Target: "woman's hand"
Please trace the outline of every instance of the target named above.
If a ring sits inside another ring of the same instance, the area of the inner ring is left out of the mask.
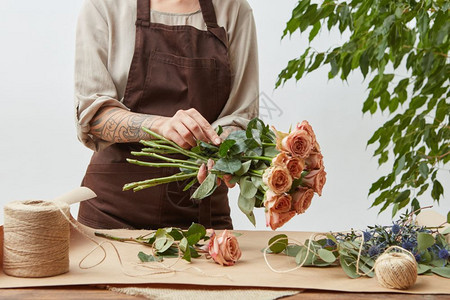
[[[197,179],[201,185],[208,175],[209,170],[211,170],[214,165],[214,160],[210,159],[209,159],[206,167],[205,164],[202,164],[198,172],[197,177]],[[237,183],[230,184],[229,182],[232,178],[232,174],[226,174],[222,176],[222,178],[228,188],[233,188],[236,184]],[[220,186],[221,182],[221,181],[218,177],[217,180],[217,186]]]
[[[178,110],[173,117],[159,117],[152,123],[151,130],[152,130],[176,143],[183,148],[188,149],[196,146],[196,140],[201,140],[205,142],[211,142],[216,145],[218,145],[222,142],[220,138],[206,119],[195,109],[192,108],[187,110]]]

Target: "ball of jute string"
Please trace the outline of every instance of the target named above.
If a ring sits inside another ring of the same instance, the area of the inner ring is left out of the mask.
[[[407,289],[411,287],[415,284],[417,277],[417,266],[416,261],[412,253],[400,247],[394,246],[388,248],[385,252],[376,259],[374,267],[376,276],[379,283],[386,288],[397,289]],[[395,249],[399,250],[403,252],[391,252]]]
[[[44,277],[58,275],[68,272],[69,268],[69,248],[70,226],[68,220],[70,212],[68,204],[60,202],[56,202],[37,200],[28,200],[24,201],[14,201],[9,203],[4,206],[4,228],[3,271],[8,275],[19,277]]]

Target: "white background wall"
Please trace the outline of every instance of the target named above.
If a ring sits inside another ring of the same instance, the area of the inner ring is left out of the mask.
[[[81,145],[76,138],[72,100],[74,44],[76,19],[82,0],[61,1],[53,0],[31,1],[1,0],[0,5],[0,100],[1,107],[0,128],[1,137],[0,152],[0,206],[12,200],[37,199],[50,199],[79,186],[91,154],[90,150]],[[369,209],[372,199],[367,199],[367,192],[372,182],[385,173],[386,169],[378,169],[376,159],[371,158],[372,148],[366,150],[365,146],[373,131],[387,119],[388,115],[362,116],[361,109],[367,83],[357,73],[345,84],[338,80],[327,81],[327,69],[322,69],[308,76],[298,84],[291,82],[274,92],[274,85],[278,72],[307,45],[307,40],[297,35],[280,42],[280,36],[295,4],[295,0],[273,2],[266,0],[248,0],[253,8],[258,30],[261,92],[266,93],[261,102],[261,113],[264,119],[281,130],[287,130],[290,124],[306,119],[313,125],[323,150],[328,178],[322,197],[316,197],[307,213],[296,217],[281,229],[288,230],[315,231],[342,230],[352,228],[362,228],[373,223],[390,224],[390,211],[377,217],[377,209]],[[229,192],[234,223],[236,229],[253,229],[251,225],[237,207],[236,202],[238,190]],[[323,32],[314,47],[324,49],[339,44],[341,38],[339,34]],[[435,209],[444,215],[450,208],[449,199],[444,199]],[[265,229],[263,211],[259,210],[257,214],[257,229]],[[274,109],[270,117],[266,105]],[[443,180],[444,188],[449,189],[448,181]],[[76,214],[77,207],[73,206],[71,211]],[[0,224],[4,213],[0,210]]]

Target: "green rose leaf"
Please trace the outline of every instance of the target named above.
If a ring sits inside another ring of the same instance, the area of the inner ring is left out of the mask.
[[[217,176],[213,173],[209,173],[205,180],[203,182],[196,190],[192,195],[191,198],[196,199],[202,199],[212,194],[217,186],[216,185]]]
[[[243,213],[247,215],[248,214],[253,211],[253,209],[255,205],[255,201],[256,201],[254,197],[249,199],[249,198],[244,197],[241,192],[240,196],[239,194],[238,202],[238,206]]]
[[[257,191],[257,187],[254,185],[249,176],[246,176],[241,178],[239,184],[240,188],[240,192],[242,196],[248,199],[250,199],[254,197]]]
[[[285,250],[288,244],[288,239],[287,235],[283,234],[278,234],[280,235],[276,235],[271,238],[268,243],[270,250],[274,253],[279,253]]]
[[[242,164],[240,160],[236,158],[221,158],[214,164],[214,169],[230,174],[233,174],[241,168]]]
[[[245,162],[243,162],[240,169],[234,173],[236,174],[234,175],[241,176],[246,173],[247,173],[251,165],[251,160]]]
[[[221,143],[219,150],[219,156],[221,157],[225,157],[227,155],[228,151],[236,142],[237,141],[233,140],[229,139],[231,140],[226,140]]]
[[[200,241],[206,234],[206,230],[204,226],[200,224],[194,223],[189,227],[189,228],[187,232],[186,233],[186,237],[189,245],[193,246],[194,245]]]
[[[435,239],[434,238],[431,234],[421,232],[417,234],[418,251],[423,251],[430,247],[435,243]]]
[[[219,135],[220,136],[223,132],[223,127],[220,125],[219,124],[215,130],[218,136]]]

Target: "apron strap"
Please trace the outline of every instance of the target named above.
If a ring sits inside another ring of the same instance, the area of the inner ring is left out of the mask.
[[[203,17],[208,29],[212,28],[216,28],[220,26],[218,26],[215,12],[214,7],[212,3],[212,0],[199,0],[200,5]]]
[[[136,25],[150,26],[150,0],[137,0],[137,16]]]
[[[226,31],[217,24],[217,21],[214,7],[212,1],[213,0],[199,0],[200,5],[204,21],[205,21],[207,28],[208,31],[213,34],[216,38],[220,40],[225,47],[228,48],[228,39],[226,33]]]

